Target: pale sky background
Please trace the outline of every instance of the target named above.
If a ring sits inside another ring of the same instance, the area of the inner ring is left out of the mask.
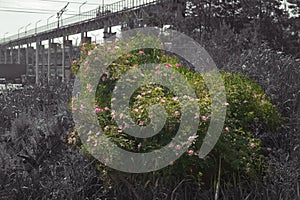
[[[18,30],[22,27],[28,25],[30,22],[31,24],[26,30],[34,29],[36,21],[43,20],[37,24],[38,26],[47,25],[47,20],[50,16],[55,15],[49,19],[49,23],[57,21],[56,14],[59,11],[66,5],[68,1],[58,0],[0,0],[0,39],[9,37],[9,36],[18,34]],[[83,3],[87,1],[88,2],[81,7],[81,12],[89,11],[96,8],[103,3],[103,0],[69,0],[70,4],[68,5],[67,10],[63,15],[63,18],[65,18],[79,13],[79,8]],[[102,36],[99,32],[91,32],[87,35],[98,40]],[[120,0],[104,0],[104,4],[108,4],[113,3]],[[24,28],[20,30],[20,34],[25,31]],[[282,1],[286,3],[286,0],[282,0]],[[79,36],[75,36],[76,39]],[[117,31],[116,29],[112,31]]]
[[[0,39],[4,38],[4,33],[6,38],[10,36],[18,34],[18,30],[22,27],[28,25],[30,22],[31,24],[26,30],[34,29],[36,21],[43,20],[38,23],[38,27],[47,24],[47,19],[53,15],[55,15],[49,19],[49,23],[53,22],[57,22],[56,13],[62,9],[66,5],[68,1],[58,0],[0,0]],[[79,8],[81,4],[87,1],[87,3],[81,6],[81,12],[83,12],[95,9],[100,5],[102,5],[102,0],[69,0],[70,3],[67,8],[67,11],[63,15],[63,19],[79,13]],[[91,32],[88,36],[99,39],[100,35],[97,35],[100,33],[95,33]],[[104,4],[108,4],[113,3],[120,0],[104,0]],[[24,28],[20,30],[20,33],[25,32]],[[19,10],[21,12],[15,12]],[[35,13],[29,13],[33,11]]]

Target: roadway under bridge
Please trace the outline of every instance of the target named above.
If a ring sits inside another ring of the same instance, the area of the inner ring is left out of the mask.
[[[63,82],[70,77],[70,67],[72,60],[80,58],[80,50],[79,46],[74,46],[72,41],[69,37],[70,35],[81,34],[81,43],[91,42],[91,38],[86,36],[89,31],[103,31],[104,41],[116,34],[111,31],[113,26],[122,26],[121,30],[126,30],[139,27],[150,26],[162,27],[163,25],[170,24],[184,17],[185,6],[185,0],[123,0],[121,1],[107,5],[101,5],[96,9],[78,14],[68,18],[60,19],[56,22],[20,33],[7,38],[0,39],[0,64],[18,64],[26,66],[26,76],[34,76],[37,85],[44,80],[49,81],[53,78],[59,77]],[[62,38],[62,44],[53,42],[57,38]]]

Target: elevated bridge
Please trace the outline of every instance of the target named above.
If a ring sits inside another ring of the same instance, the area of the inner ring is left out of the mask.
[[[131,29],[136,27],[151,26],[156,26],[161,27],[167,24],[172,24],[173,21],[180,20],[183,16],[185,8],[185,0],[122,0],[115,3],[107,5],[100,5],[96,9],[81,13],[64,19],[58,17],[58,21],[5,38],[0,40],[0,64],[26,64],[26,75],[35,77],[35,82],[38,84],[43,78],[49,81],[54,77],[59,77],[64,81],[66,77],[66,72],[69,68],[73,59],[78,59],[80,50],[79,47],[73,46],[72,42],[69,38],[70,35],[81,34],[81,42],[91,42],[91,38],[86,36],[88,32],[98,30],[103,30],[104,40],[115,34],[111,32],[111,27],[121,25],[122,30]],[[55,43],[53,39],[62,38],[63,40],[62,44]],[[47,49],[42,43],[47,42]],[[36,48],[32,47],[34,42]]]

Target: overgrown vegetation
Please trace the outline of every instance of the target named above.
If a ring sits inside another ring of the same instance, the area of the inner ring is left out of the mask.
[[[188,152],[178,160],[170,166],[160,171],[136,177],[135,179],[131,178],[134,184],[143,180],[145,184],[148,180],[150,184],[155,184],[149,180],[157,180],[157,178],[169,180],[168,184],[177,184],[182,180],[189,177],[193,177],[199,185],[206,188],[210,188],[217,177],[219,166],[222,166],[222,179],[229,183],[233,175],[238,176],[242,179],[246,179],[254,181],[263,173],[265,166],[264,161],[260,152],[260,140],[255,136],[253,128],[257,123],[262,127],[256,127],[259,131],[266,130],[264,131],[276,130],[280,122],[279,114],[270,102],[270,100],[265,94],[262,88],[249,79],[244,76],[232,73],[222,72],[222,78],[225,85],[227,95],[227,102],[223,102],[227,107],[227,115],[223,133],[213,152],[211,152],[205,160],[200,160],[197,156],[199,148],[200,149],[210,121],[211,101],[209,90],[205,84],[203,76],[211,76],[211,73],[204,74],[196,73],[189,70],[181,64],[178,58],[169,56],[160,51],[146,51],[141,50],[128,53],[109,66],[109,71],[105,76],[110,77],[100,82],[97,90],[96,101],[98,117],[100,123],[106,135],[119,146],[124,148],[129,151],[138,152],[148,152],[152,150],[159,149],[168,144],[177,132],[180,124],[181,110],[179,102],[181,99],[168,89],[158,85],[145,82],[133,95],[129,103],[132,117],[137,125],[143,126],[149,124],[153,116],[145,109],[155,104],[159,104],[165,108],[168,115],[166,124],[157,136],[145,140],[132,138],[122,131],[122,127],[118,126],[114,120],[116,116],[122,118],[126,117],[124,111],[118,112],[111,110],[111,105],[112,93],[116,83],[123,74],[137,66],[147,63],[166,63],[152,72],[152,74],[159,72],[163,73],[163,68],[170,68],[178,72],[185,77],[190,84],[192,84],[198,99],[195,99],[201,111],[199,116],[195,116],[200,120],[196,138],[191,139],[193,143]],[[97,135],[88,137],[89,143],[97,144]],[[84,47],[87,55],[94,48],[87,44]],[[74,101],[74,108],[79,108],[81,103]],[[174,145],[174,151],[182,146]],[[174,85],[176,79],[170,80]],[[171,175],[174,183],[171,183],[170,175]],[[91,57],[87,62],[92,62]],[[145,75],[145,80],[148,80],[147,75]],[[95,66],[101,64],[96,62]],[[82,94],[88,89],[83,90]],[[117,43],[116,46],[122,46]]]
[[[189,150],[181,159],[159,172],[143,175],[124,174],[106,168],[79,148],[80,141],[75,132],[69,106],[72,87],[68,85],[55,84],[42,87],[27,87],[23,90],[3,93],[0,97],[1,114],[0,119],[0,157],[1,161],[0,176],[0,199],[148,199],[215,199],[217,194],[218,199],[300,199],[300,193],[300,154],[299,139],[300,123],[299,115],[300,90],[299,86],[300,74],[300,62],[288,54],[291,50],[285,42],[287,38],[292,37],[287,28],[281,32],[279,27],[282,20],[289,24],[287,16],[273,15],[270,25],[277,25],[275,37],[266,38],[268,34],[257,26],[239,26],[236,20],[234,25],[223,24],[214,28],[212,21],[208,20],[213,13],[218,13],[230,21],[234,15],[230,12],[208,11],[210,7],[203,4],[192,11],[196,20],[188,20],[196,23],[182,23],[180,27],[187,28],[188,32],[207,49],[222,72],[228,95],[228,115],[222,136],[217,146],[207,159],[208,165],[199,162],[196,154],[200,144],[200,136]],[[166,94],[161,103],[167,108],[175,125],[180,113],[173,94],[164,88],[157,85],[149,85],[141,88],[132,99],[132,108],[136,109],[141,105],[157,103],[156,97]],[[198,135],[204,132],[210,119],[209,114],[210,100],[203,91],[206,89],[201,75],[194,74],[183,68],[178,59],[169,56],[161,57],[159,61],[168,61],[172,68],[185,74],[190,82],[200,91],[199,96],[202,110]],[[103,108],[109,107],[108,99],[101,97],[98,103],[100,124],[109,128],[105,132],[113,138],[118,129],[111,120],[110,111]],[[115,141],[137,152],[159,147],[153,145],[154,140],[140,141],[129,138],[131,142],[125,142],[126,137],[122,132],[117,134],[122,136]],[[131,52],[131,56],[125,68],[141,62],[148,55],[145,50],[143,55],[138,52]],[[148,113],[139,108],[137,113],[133,112],[133,116],[138,123],[148,124]],[[83,50],[83,59],[73,65],[74,70],[85,60],[87,53],[96,46],[86,44]],[[99,85],[98,91],[99,96],[105,88],[109,91],[108,82],[114,80],[108,79]],[[258,7],[244,6],[244,19]],[[285,52],[277,52],[283,43]],[[266,17],[261,26],[269,22]],[[195,31],[195,27],[204,27],[199,31]],[[296,30],[296,23],[289,29]],[[169,135],[163,138],[167,143]],[[255,22],[260,19],[248,18]],[[127,60],[123,56],[119,62]],[[276,110],[281,114],[280,119]],[[119,66],[112,66],[112,70]],[[233,143],[234,140],[242,143]],[[200,10],[202,14],[197,16]],[[281,34],[287,31],[287,35]],[[275,128],[279,122],[279,127]]]

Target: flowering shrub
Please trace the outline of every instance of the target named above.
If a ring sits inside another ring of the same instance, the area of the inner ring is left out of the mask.
[[[217,144],[210,154],[202,160],[197,156],[210,123],[211,115],[211,101],[210,92],[205,84],[203,76],[211,76],[210,73],[201,74],[192,71],[183,66],[177,57],[168,55],[164,52],[159,50],[144,49],[130,52],[120,57],[115,61],[109,65],[107,72],[102,76],[96,91],[95,109],[99,122],[106,136],[121,148],[134,152],[149,152],[161,148],[166,145],[170,146],[176,151],[182,148],[180,145],[172,145],[171,140],[176,134],[180,124],[181,110],[178,97],[172,91],[165,87],[154,83],[145,83],[131,96],[129,104],[131,117],[136,124],[140,126],[145,126],[150,124],[155,113],[148,112],[147,108],[155,104],[159,104],[166,110],[167,118],[165,125],[158,134],[150,138],[140,139],[129,136],[124,130],[126,127],[118,126],[115,121],[115,117],[123,118],[125,114],[121,112],[117,113],[111,107],[111,101],[117,101],[117,99],[112,99],[113,90],[117,82],[124,73],[145,63],[166,63],[156,67],[155,73],[159,75],[162,71],[161,68],[171,68],[184,76],[189,83],[193,86],[197,97],[196,101],[200,109],[200,116],[194,115],[195,119],[199,119],[199,123],[197,136],[188,138],[192,145],[187,152],[179,159],[165,168],[152,174],[158,177],[162,176],[165,177],[175,176],[177,180],[191,175],[200,178],[201,182],[207,183],[217,175],[220,165],[222,170],[222,177],[229,178],[234,174],[239,174],[240,177],[247,178],[253,178],[264,168],[263,158],[260,152],[260,141],[256,136],[252,129],[254,123],[261,123],[264,130],[271,130],[276,128],[280,122],[280,117],[275,107],[273,106],[261,87],[246,77],[242,75],[225,72],[221,72],[222,79],[226,88],[227,102],[222,102],[227,108],[227,114],[224,129]],[[84,59],[90,54],[95,45],[85,44],[82,59],[79,63],[88,62]],[[88,133],[86,140],[96,147],[99,145],[93,137],[98,136]],[[72,109],[84,109],[83,105],[72,106]],[[148,180],[149,173],[139,176]],[[91,86],[87,85],[86,92],[92,92]],[[73,67],[75,74],[78,69],[78,65]]]

